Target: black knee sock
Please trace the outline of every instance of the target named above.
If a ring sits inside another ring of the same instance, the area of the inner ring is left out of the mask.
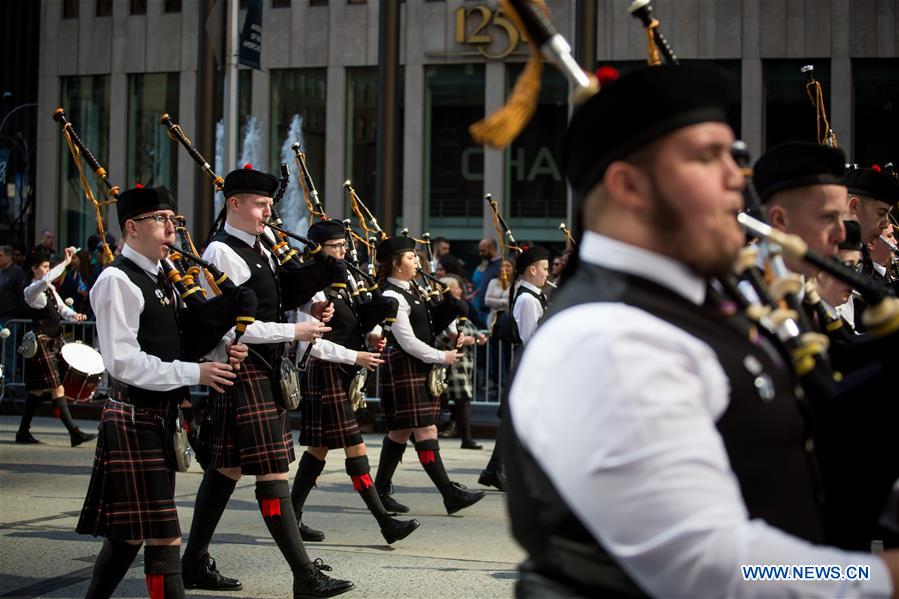
[[[100,552],[96,559],[89,587],[86,594],[85,599],[106,599],[112,596],[118,585],[124,577],[134,560],[141,546],[121,541],[105,539]]]
[[[456,404],[456,418],[458,430],[463,441],[472,441],[472,438],[470,422],[470,414],[471,406],[470,401],[462,401]]]
[[[289,486],[286,480],[256,481],[256,495],[266,526],[294,573],[304,570],[311,561],[306,551],[301,538],[298,523],[290,499]]]
[[[28,393],[26,397],[21,421],[18,432],[22,433],[26,433],[30,430],[30,426],[38,406],[42,400],[42,396]]]
[[[70,434],[77,432],[79,430],[72,418],[68,408],[68,403],[65,396],[52,398],[52,402],[55,416],[60,419]]]
[[[208,553],[208,547],[218,523],[234,490],[237,481],[226,476],[214,468],[207,468],[197,494],[188,542],[184,554],[184,560],[193,561]]]
[[[420,463],[436,487],[441,490],[449,486],[450,481],[440,456],[439,443],[437,439],[429,439],[427,440],[419,441],[415,443],[415,448],[418,454]]]
[[[302,520],[302,513],[305,502],[318,477],[325,467],[325,461],[319,459],[307,451],[305,451],[301,458],[291,491],[291,501],[295,515],[298,520]]]
[[[346,458],[345,462],[346,472],[351,477],[354,488],[361,497],[372,514],[380,525],[390,519],[373,484],[370,474],[370,465],[367,456],[363,455],[358,457]]]
[[[154,546],[146,545],[144,553],[145,569],[147,588],[150,599],[185,599],[185,594],[181,572],[180,546]]]
[[[500,428],[497,429],[495,444],[489,460],[484,470],[487,472],[496,473],[502,473],[502,459],[501,461],[502,449]]]
[[[393,476],[398,465],[401,461],[406,447],[405,443],[398,443],[385,436],[383,443],[378,467],[375,479],[375,487],[380,494],[385,494],[389,492]]]

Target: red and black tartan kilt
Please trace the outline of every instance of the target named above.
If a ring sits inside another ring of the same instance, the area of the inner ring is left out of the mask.
[[[427,426],[437,423],[440,409],[440,400],[430,395],[427,389],[427,379],[431,366],[422,362],[399,349],[388,347],[384,355],[379,387],[381,409],[384,416],[387,430],[394,430]]]
[[[108,399],[102,412],[92,474],[87,493],[76,530],[80,533],[120,540],[165,539],[182,536],[174,499],[175,485],[174,448],[172,438],[180,399],[174,392],[171,399],[162,401],[158,407],[139,407],[117,400],[125,397],[116,393],[117,399]]]
[[[346,391],[355,372],[354,367],[321,360],[311,356],[302,384],[303,401],[301,406],[302,422],[300,432],[300,444],[309,447],[326,447],[330,449],[342,448],[364,443]]]
[[[275,398],[280,396],[280,385],[272,382],[272,370],[249,359],[242,363],[234,385],[227,388],[224,394],[211,391],[200,430],[198,457],[204,467],[225,468],[240,467],[243,474],[258,475],[287,472],[290,464],[295,458],[292,435],[287,412]]]
[[[59,353],[63,344],[62,337],[50,337],[46,335],[38,335],[38,351],[33,358],[25,360],[25,379],[27,391],[33,391],[56,388],[62,385],[60,371]]]

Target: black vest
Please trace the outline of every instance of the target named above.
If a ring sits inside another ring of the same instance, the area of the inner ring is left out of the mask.
[[[352,350],[359,351],[365,351],[365,331],[363,331],[349,295],[345,288],[338,291],[329,291],[330,297],[335,310],[334,314],[327,324],[332,330],[322,336],[322,338]]]
[[[32,321],[32,330],[38,335],[46,335],[52,337],[57,337],[61,333],[59,309],[55,294],[52,288],[48,288],[43,293],[46,298],[46,303],[43,309],[36,309],[28,306],[28,313]]]
[[[414,282],[408,291],[388,281],[384,287],[385,290],[390,289],[402,295],[406,300],[410,307],[409,321],[415,335],[420,340],[429,345],[433,346],[435,341],[436,334],[433,329],[430,312],[428,307],[427,300],[420,295],[415,289]],[[388,343],[396,348],[402,350],[391,332],[388,336]]]
[[[182,359],[182,338],[175,297],[172,293],[150,277],[148,273],[128,258],[120,256],[110,265],[121,270],[142,293],[144,301],[144,307],[140,314],[137,340],[141,350],[166,362],[170,362]],[[152,402],[171,397],[172,391],[162,392],[149,391],[128,385],[128,398],[135,403]]]
[[[525,293],[534,297],[539,301],[544,314],[548,306],[548,301],[546,296],[541,293],[537,293],[521,284],[514,295],[510,310],[510,316],[514,315],[514,307],[521,295]],[[520,334],[518,322],[513,319],[515,325],[513,328],[513,343],[516,345],[522,345],[523,343]]]
[[[555,295],[549,318],[567,308],[590,302],[620,302],[643,309],[708,344],[715,352],[731,385],[730,403],[716,422],[751,518],[759,518],[784,531],[813,542],[822,541],[820,514],[822,499],[814,447],[809,429],[807,408],[795,395],[792,373],[780,369],[770,355],[750,341],[740,327],[702,307],[696,306],[673,292],[647,280],[581,262],[575,275]],[[523,580],[549,580],[586,596],[602,596],[606,594],[643,595],[642,591],[610,556],[567,505],[530,453],[521,446],[508,417],[504,425],[510,441],[505,462],[510,486],[508,495],[514,535],[529,553],[530,559],[523,568]],[[776,391],[774,398],[763,399],[756,389],[756,381]]]
[[[238,238],[221,230],[213,239],[231,247],[246,263],[250,271],[250,278],[240,285],[250,289],[254,292],[258,301],[255,319],[264,322],[284,322],[283,311],[281,307],[281,296],[278,276],[266,262],[265,257],[257,252],[254,248]],[[269,344],[252,344],[251,348],[250,359],[253,359],[253,352],[263,357],[267,364],[274,367],[274,359],[279,353],[282,347],[282,343],[271,343]]]

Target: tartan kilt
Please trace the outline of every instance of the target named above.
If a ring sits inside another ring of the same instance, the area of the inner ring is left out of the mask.
[[[388,347],[383,355],[384,362],[382,366],[379,389],[381,410],[384,416],[387,429],[392,430],[429,426],[437,423],[440,410],[440,399],[431,396],[427,389],[427,379],[431,366],[411,356],[399,349]]]
[[[198,443],[198,459],[205,468],[225,468],[240,467],[243,474],[258,475],[287,472],[295,457],[288,412],[280,405],[280,386],[273,382],[271,369],[252,360],[245,360],[242,364],[233,385],[222,394],[211,390],[200,429]]]
[[[164,401],[157,407],[140,407],[111,398],[106,401],[101,417],[93,469],[86,497],[76,529],[78,533],[123,540],[161,539],[180,537],[181,533],[174,497],[175,487],[175,458],[172,438],[180,399],[173,394],[172,399]],[[122,393],[116,393],[116,398],[123,398]]]
[[[330,449],[343,448],[364,443],[347,392],[349,384],[355,372],[355,367],[326,361],[311,357],[302,384],[303,398],[301,408],[300,444],[309,447],[326,447]]]
[[[62,337],[52,337],[45,335],[38,335],[38,351],[33,358],[25,360],[25,373],[26,391],[33,391],[56,388],[62,385],[60,371],[59,353],[63,344]]]

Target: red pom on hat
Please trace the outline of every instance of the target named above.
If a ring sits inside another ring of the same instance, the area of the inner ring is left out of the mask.
[[[251,163],[245,163],[245,164],[243,167],[243,168],[248,170],[252,170],[253,168]]]
[[[881,172],[881,168],[879,165],[875,164],[873,164],[871,168],[873,170],[878,171],[876,172]]]
[[[615,67],[609,66],[602,66],[596,70],[595,74],[601,88],[618,80],[619,76],[619,72]]]
[[[143,184],[137,183],[135,184],[135,188],[142,188],[145,186],[141,185]]]

